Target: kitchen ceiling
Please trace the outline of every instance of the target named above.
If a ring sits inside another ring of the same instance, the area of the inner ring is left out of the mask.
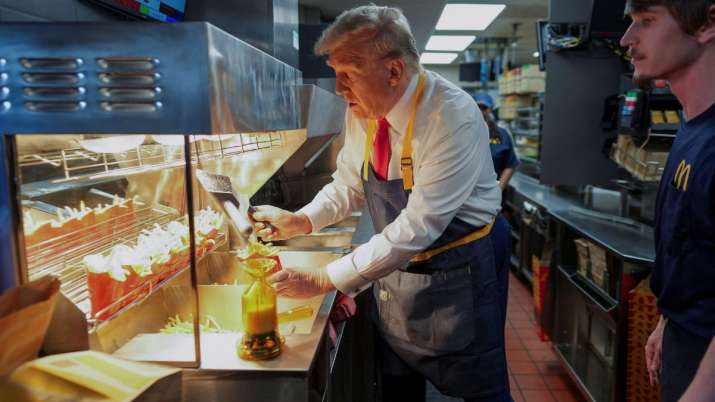
[[[488,4],[505,4],[506,8],[490,26],[484,31],[457,32],[453,31],[439,31],[440,34],[472,34],[478,37],[470,48],[477,49],[484,47],[478,43],[486,38],[508,38],[517,37],[516,47],[513,47],[516,64],[534,63],[536,59],[531,55],[536,51],[536,36],[535,21],[539,19],[546,19],[548,14],[548,0],[482,0],[480,1],[449,1],[451,3]],[[379,5],[394,6],[402,9],[411,25],[419,50],[423,51],[428,39],[434,32],[434,27],[447,0],[394,0],[387,2],[374,1]],[[334,18],[344,10],[361,5],[367,2],[351,0],[298,0],[302,6],[318,8],[324,18]],[[452,64],[456,64],[465,60],[461,54]],[[514,24],[518,24],[514,32]]]

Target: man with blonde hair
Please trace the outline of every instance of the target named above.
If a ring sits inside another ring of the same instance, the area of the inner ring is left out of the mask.
[[[419,55],[407,20],[399,9],[369,5],[345,11],[325,30],[315,47],[317,54],[325,55],[336,74],[336,91],[349,104],[345,119],[345,144],[338,157],[334,180],[320,191],[311,203],[295,213],[268,206],[259,206],[253,216],[258,234],[266,239],[282,239],[316,231],[368,206],[376,234],[366,243],[326,267],[307,273],[287,269],[271,277],[280,295],[306,297],[336,289],[352,297],[371,286],[376,309],[375,322],[380,338],[378,354],[381,370],[382,401],[418,401],[425,399],[425,378],[434,384],[442,393],[470,401],[511,401],[506,364],[504,340],[510,233],[507,222],[499,215],[501,194],[490,155],[488,129],[471,96],[441,77],[420,67]]]

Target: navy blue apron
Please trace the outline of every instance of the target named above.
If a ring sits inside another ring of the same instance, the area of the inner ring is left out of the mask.
[[[482,398],[486,400],[511,401],[506,362],[504,336],[507,302],[509,258],[511,246],[510,227],[500,214],[496,219],[490,234],[478,240],[443,252],[424,262],[407,264],[373,283],[373,294],[377,308],[375,320],[379,333],[398,358],[382,363],[389,375],[401,376],[407,373],[399,367],[404,363],[427,379],[444,394],[464,398]],[[402,179],[383,181],[377,179],[370,165],[368,180],[363,182],[366,199],[376,233],[380,233],[406,207],[409,194],[404,188]],[[441,235],[428,249],[433,249],[469,234],[479,229],[455,218]]]

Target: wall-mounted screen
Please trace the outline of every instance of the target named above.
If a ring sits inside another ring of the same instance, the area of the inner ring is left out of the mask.
[[[92,0],[95,2],[107,7],[135,17],[164,22],[175,22],[184,20],[186,0]]]

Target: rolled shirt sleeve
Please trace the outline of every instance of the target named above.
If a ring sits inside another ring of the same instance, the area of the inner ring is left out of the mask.
[[[359,211],[366,205],[362,180],[360,175],[362,163],[361,153],[354,152],[358,149],[364,149],[364,137],[361,142],[359,137],[352,135],[346,135],[345,143],[338,155],[336,162],[337,169],[332,176],[333,181],[322,188],[312,201],[297,212],[306,214],[312,225],[312,229],[314,233],[331,224],[346,218],[353,212]],[[350,132],[361,129],[355,126],[360,124],[348,114],[344,128]]]

